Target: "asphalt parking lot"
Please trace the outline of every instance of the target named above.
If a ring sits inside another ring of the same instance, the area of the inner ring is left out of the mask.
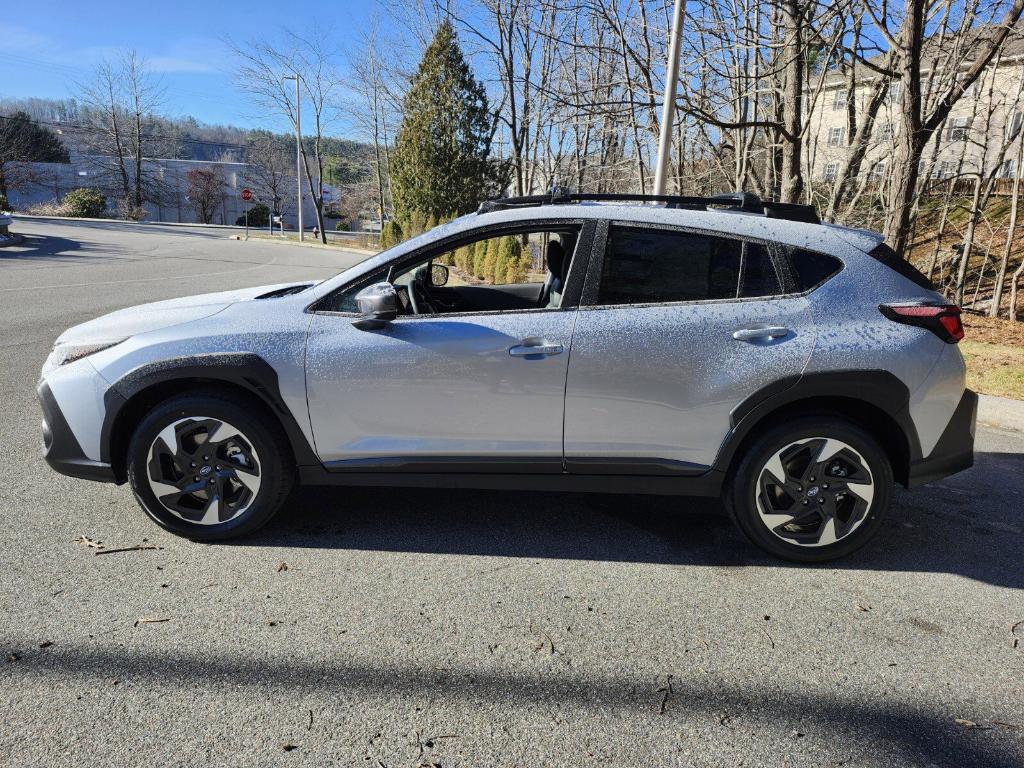
[[[331,275],[364,255],[268,243],[228,241],[222,231],[34,221],[16,223],[26,247],[0,250],[0,516],[0,764],[15,766],[113,765],[564,766],[1022,766],[1024,758],[1024,433],[980,428],[975,469],[912,493],[902,493],[882,534],[862,552],[827,567],[799,567],[767,559],[742,541],[712,503],[658,498],[376,489],[302,491],[268,528],[241,542],[205,546],[177,539],[147,522],[127,489],[57,476],[40,459],[39,414],[33,391],[43,359],[63,328],[116,308],[172,296]]]

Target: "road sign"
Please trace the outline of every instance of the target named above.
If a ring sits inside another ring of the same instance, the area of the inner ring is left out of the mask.
[[[240,191],[240,196],[242,200],[247,202],[253,200],[253,194],[251,189],[245,188]]]

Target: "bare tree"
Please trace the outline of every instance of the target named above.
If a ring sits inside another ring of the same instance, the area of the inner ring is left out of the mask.
[[[291,194],[294,183],[294,147],[282,136],[265,131],[253,131],[246,144],[246,164],[243,174],[244,182],[255,189],[258,200],[269,204],[270,209],[283,215],[291,209]]]
[[[221,167],[216,165],[208,168],[191,169],[186,175],[188,199],[201,223],[208,224],[213,222],[214,213],[222,205],[225,195],[225,181]]]
[[[93,80],[79,86],[79,96],[82,103],[81,121],[84,144],[91,150],[90,161],[99,171],[104,182],[116,189],[123,207],[139,209],[147,202],[159,200],[164,191],[158,170],[144,165],[145,158],[174,155],[177,143],[175,137],[157,132],[156,114],[164,103],[164,90],[161,82],[148,71],[145,61],[132,49],[114,62],[104,60],[98,65]]]
[[[310,196],[315,206],[321,241],[327,243],[324,228],[324,176],[325,162],[324,139],[329,127],[338,121],[342,80],[336,67],[340,57],[327,31],[319,30],[306,35],[287,30],[279,45],[260,39],[242,45],[227,41],[240,63],[236,73],[240,87],[254,97],[258,104],[271,112],[288,120],[294,131],[298,118],[298,106],[295,102],[291,83],[281,79],[285,76],[298,77],[304,115],[303,129],[305,136],[300,151],[303,176]]]

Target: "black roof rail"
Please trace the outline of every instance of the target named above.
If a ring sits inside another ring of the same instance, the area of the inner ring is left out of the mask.
[[[507,209],[588,202],[616,202],[663,203],[669,208],[679,208],[695,210],[706,210],[710,207],[722,206],[735,211],[763,215],[768,218],[784,219],[809,223],[821,223],[814,206],[763,201],[755,194],[748,192],[737,192],[717,194],[709,197],[694,196],[654,195],[630,193],[578,193],[557,189],[547,194],[489,199],[480,204],[477,214]]]

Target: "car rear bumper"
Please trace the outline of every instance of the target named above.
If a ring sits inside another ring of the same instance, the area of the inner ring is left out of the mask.
[[[110,464],[88,458],[77,440],[47,382],[42,380],[37,387],[37,392],[43,412],[42,430],[43,438],[43,455],[48,464],[59,473],[77,478],[106,482],[116,482],[115,474]]]
[[[912,462],[909,468],[907,487],[915,487],[959,472],[971,467],[975,461],[973,452],[978,399],[977,394],[967,388],[935,447],[927,457]]]

